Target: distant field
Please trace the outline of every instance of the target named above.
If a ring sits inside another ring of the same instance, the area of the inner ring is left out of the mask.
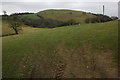
[[[71,19],[72,19],[76,21],[82,23],[86,23],[83,21],[87,18],[91,18],[96,17],[96,16],[89,13],[84,12],[80,11],[68,10],[66,10],[62,9],[64,10],[51,9],[49,10],[45,10],[34,14],[26,15],[22,15],[21,17],[25,18],[38,19],[40,18],[36,16],[38,15],[37,14],[42,16],[46,19],[52,19],[62,21],[67,21]]]
[[[117,47],[118,41],[117,43],[118,37],[118,23],[117,21],[114,21],[105,23],[85,24],[72,26],[68,26],[56,28],[49,29],[35,28],[26,28],[23,32],[23,34],[22,34],[11,36],[4,37],[2,38],[3,42],[3,64],[3,78],[40,78],[38,77],[45,78],[57,78],[58,76],[61,78],[113,78],[117,77],[118,72],[117,69]]]

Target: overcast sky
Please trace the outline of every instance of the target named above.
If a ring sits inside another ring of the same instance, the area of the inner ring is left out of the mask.
[[[2,12],[3,10],[7,11],[7,14],[22,12],[33,12],[35,13],[43,10],[50,9],[65,9],[78,10],[87,12],[98,13],[102,14],[102,6],[105,5],[105,14],[109,16],[118,16],[118,4],[119,0],[4,0],[0,2],[0,6],[3,8],[0,8],[0,14],[4,14]]]

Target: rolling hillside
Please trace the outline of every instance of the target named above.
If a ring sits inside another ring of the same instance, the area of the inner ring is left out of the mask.
[[[80,11],[68,10],[58,10],[50,9],[52,10],[48,10],[42,11],[36,14],[44,16],[45,18],[49,18],[58,20],[63,21],[67,21],[71,19],[72,19],[78,22],[83,23],[85,22],[83,21],[87,18],[91,18],[95,17],[95,16],[89,13],[84,12]]]
[[[37,28],[52,28],[65,26],[74,25],[86,24],[91,23],[101,23],[111,21],[113,20],[108,16],[106,15],[98,14],[88,13],[80,11],[69,10],[61,9],[62,10],[58,9],[60,10],[54,9],[49,9],[51,10],[47,10],[41,11],[37,13],[17,13],[9,16],[8,19],[11,20],[21,22],[29,26]]]
[[[21,17],[25,18],[38,19],[40,18],[36,16],[39,15],[43,16],[45,19],[52,19],[60,21],[67,21],[71,19],[72,19],[78,22],[83,23],[85,22],[83,21],[87,18],[91,18],[96,17],[96,16],[89,13],[83,12],[81,11],[67,10],[62,9],[64,10],[51,9],[50,10],[46,10],[38,12],[38,13],[27,15],[22,15]]]
[[[118,31],[117,33],[118,27],[118,22],[116,21],[110,21],[112,22],[102,23],[88,24],[84,24],[72,26],[67,26],[56,28],[48,29],[34,28],[36,29],[31,28],[29,34],[26,29],[25,34],[21,34],[12,36],[4,37],[2,38],[3,42],[3,62],[4,60],[3,67],[3,78],[55,78],[116,78],[118,73],[117,68],[117,47]]]
[[[20,17],[16,18],[18,17],[14,17],[19,20],[20,18],[23,19],[23,20],[28,22],[29,23],[33,23],[34,20],[34,24],[38,24],[36,22],[40,23],[39,18],[41,21],[41,17],[40,19],[37,15],[39,15],[43,17],[45,18],[43,19],[53,19],[58,21],[62,21],[63,22],[68,21],[72,19],[76,21],[77,22],[84,23],[84,20],[87,18],[92,18],[96,16],[94,15],[92,15],[92,14],[80,11],[68,10],[63,10],[65,9],[61,10],[59,10],[55,9],[57,10],[53,9],[49,9],[51,10],[47,10],[41,11],[37,13],[33,14],[19,15],[18,16]],[[2,30],[2,34],[0,34],[1,35],[15,34],[14,33],[14,31],[8,27],[9,25],[8,20],[3,20],[2,23],[2,27],[3,25]],[[23,27],[24,29],[26,25],[23,25]],[[59,24],[57,23],[53,25]],[[32,20],[31,22],[29,21]],[[51,22],[50,24],[52,24]],[[39,21],[36,21],[37,20]]]

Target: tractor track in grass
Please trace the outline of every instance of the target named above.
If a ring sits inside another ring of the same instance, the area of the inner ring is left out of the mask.
[[[32,58],[36,58],[36,56],[33,57],[33,54],[26,55],[23,61],[20,66],[20,71],[23,71],[20,73],[25,74],[23,73],[27,68],[27,65],[31,65],[30,69],[28,74],[30,79],[31,80],[34,78],[54,78],[56,80],[62,80],[64,78],[113,78],[117,77],[117,69],[116,64],[113,60],[112,57],[114,54],[112,51],[96,52],[91,51],[91,48],[86,47],[81,49],[82,48],[78,48],[80,47],[74,49],[70,51],[64,51],[64,48],[60,46],[58,48],[53,51],[53,53],[54,53],[52,58],[46,57],[46,55],[41,57],[44,57],[41,60],[43,61],[41,62],[32,63]],[[25,65],[26,67],[24,67]],[[27,63],[24,63],[25,62]]]
[[[55,77],[56,80],[61,80],[64,74],[64,71],[66,67],[65,63],[64,63],[61,61],[59,61],[56,72]]]
[[[35,65],[32,69],[31,73],[30,74],[30,80],[32,80],[32,79],[35,75],[36,70],[36,66]]]

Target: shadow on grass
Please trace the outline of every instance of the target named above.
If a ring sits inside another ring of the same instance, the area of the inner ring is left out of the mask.
[[[0,35],[0,37],[4,37],[9,36],[16,35],[18,34],[8,34],[6,35]]]

